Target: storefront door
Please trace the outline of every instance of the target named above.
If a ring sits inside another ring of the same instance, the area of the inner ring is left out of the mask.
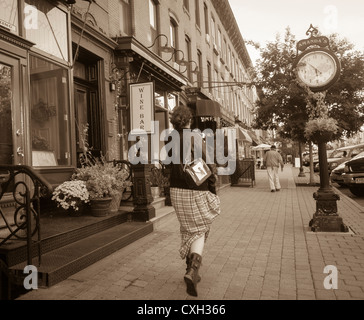
[[[20,86],[19,65],[19,60],[13,58],[0,53],[0,165],[24,164],[24,139],[23,135],[24,131],[22,117],[22,110]]]

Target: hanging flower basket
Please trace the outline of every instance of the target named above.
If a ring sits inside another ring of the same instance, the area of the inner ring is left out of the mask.
[[[331,140],[333,136],[333,132],[325,131],[316,131],[318,132],[314,132],[311,136],[311,141],[312,141],[317,144],[317,143],[326,142],[327,142]]]
[[[305,134],[306,138],[314,142],[314,143],[327,142],[331,140],[334,134],[336,134],[338,130],[337,122],[335,119],[327,117],[322,117],[320,118],[316,118],[308,121],[305,130]]]

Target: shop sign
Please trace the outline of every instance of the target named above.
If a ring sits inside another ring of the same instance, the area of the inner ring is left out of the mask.
[[[131,130],[133,134],[148,133],[154,133],[154,128],[152,124],[154,120],[154,82],[148,82],[144,83],[140,83],[130,84],[129,88],[130,98],[130,110]]]

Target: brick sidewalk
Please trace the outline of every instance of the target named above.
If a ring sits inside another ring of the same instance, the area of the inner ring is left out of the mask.
[[[339,300],[350,299],[364,299],[364,268],[363,209],[343,194],[338,202],[339,213],[351,230],[349,234],[339,233],[311,233],[308,224],[315,210],[313,195],[317,187],[296,187],[295,180],[299,169],[286,165],[284,172],[280,173],[282,188],[281,192],[270,193],[265,169],[256,171],[256,183],[255,187],[227,187],[220,191],[222,213],[213,224],[210,235],[205,247],[201,270],[202,280],[198,286],[199,300],[292,299],[318,300],[325,299]],[[20,300],[42,300],[47,299],[88,300],[92,299],[121,300],[173,300],[196,299],[186,294],[183,278],[186,263],[179,258],[179,225],[173,214],[152,233],[50,288],[40,288],[18,298]],[[338,290],[328,290],[324,289],[324,268],[328,265],[335,265],[338,270]]]

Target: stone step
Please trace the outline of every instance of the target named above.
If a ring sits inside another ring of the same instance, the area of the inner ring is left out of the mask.
[[[153,223],[149,222],[126,222],[121,224],[97,233],[42,255],[41,265],[38,267],[38,258],[33,259],[33,265],[37,267],[38,275],[38,286],[50,287],[96,262],[152,232],[153,232]],[[10,267],[10,271],[17,277],[25,276],[23,271],[26,265],[26,261]]]
[[[101,217],[84,216],[78,217],[73,217],[73,226],[68,229],[50,236],[45,236],[41,241],[41,249],[42,255],[49,252],[90,236],[94,234],[108,229],[115,226],[126,222],[128,212],[124,211],[120,211],[117,213],[109,216]],[[0,255],[9,267],[27,260],[27,250],[26,241],[12,240],[0,247]],[[52,223],[57,223],[57,217],[54,221],[46,222],[49,225],[41,224],[41,234],[46,233],[46,228],[52,228]],[[38,245],[33,245],[32,249],[34,258],[38,255]],[[36,236],[34,236],[32,240],[36,241]]]

